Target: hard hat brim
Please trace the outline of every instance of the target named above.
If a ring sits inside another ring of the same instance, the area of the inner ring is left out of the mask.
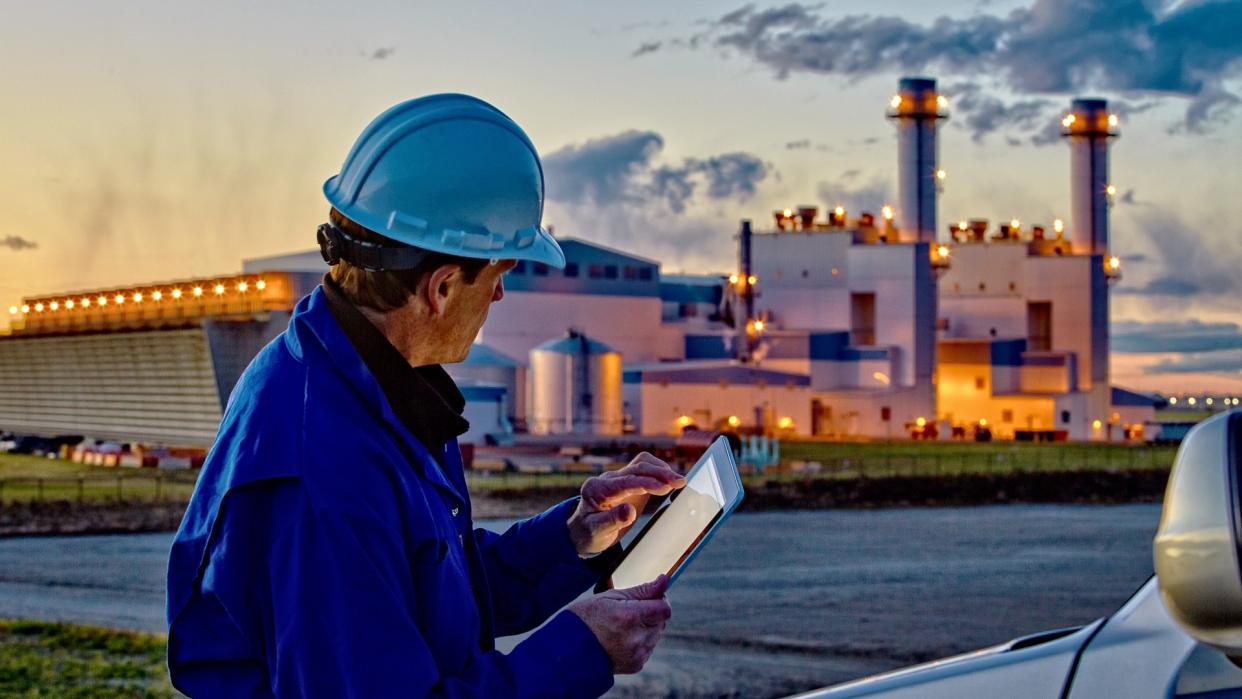
[[[562,270],[566,262],[563,250],[549,231],[540,224],[520,231],[464,231],[446,228],[437,230],[430,227],[426,219],[401,212],[392,211],[386,219],[372,218],[367,211],[359,210],[341,197],[338,186],[339,176],[334,175],[324,182],[323,192],[330,204],[345,216],[361,226],[393,241],[419,248],[456,256],[483,259],[510,259],[537,262]]]

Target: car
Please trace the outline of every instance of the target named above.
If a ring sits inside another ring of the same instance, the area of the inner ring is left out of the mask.
[[[1084,626],[1043,632],[981,650],[798,695],[798,699],[1000,697],[1011,699],[1073,699],[1106,697],[1215,699],[1242,696],[1242,637],[1242,411],[1235,410],[1210,417],[1190,431],[1181,444],[1169,478],[1159,527],[1153,546],[1156,573],[1114,614]]]

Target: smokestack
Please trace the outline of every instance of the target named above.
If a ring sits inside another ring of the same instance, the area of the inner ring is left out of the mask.
[[[742,219],[739,234],[738,265],[738,280],[734,288],[738,291],[739,307],[735,323],[737,333],[736,350],[738,361],[749,362],[752,348],[749,332],[754,315],[754,300],[752,254],[752,225],[750,219]]]
[[[1077,254],[1107,254],[1109,238],[1108,208],[1109,198],[1108,148],[1110,139],[1119,135],[1116,115],[1109,114],[1106,101],[1102,99],[1074,99],[1070,112],[1062,119],[1062,136],[1069,141],[1071,152],[1071,225],[1070,234],[1072,249]]]
[[[898,199],[897,222],[903,241],[932,242],[936,237],[937,203],[937,128],[939,120],[947,118],[947,101],[937,93],[935,79],[906,77],[900,80],[897,94],[891,99],[888,117],[896,123],[898,135]]]

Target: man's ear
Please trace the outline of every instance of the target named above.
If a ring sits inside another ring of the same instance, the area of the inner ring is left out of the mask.
[[[462,278],[462,270],[459,264],[446,264],[438,267],[427,275],[423,290],[423,297],[433,316],[444,316],[449,298],[455,291]]]

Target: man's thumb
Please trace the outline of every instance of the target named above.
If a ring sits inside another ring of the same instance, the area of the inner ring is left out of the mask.
[[[668,575],[660,574],[656,579],[634,587],[615,591],[626,599],[640,600],[657,599],[662,598],[667,590],[669,583]]]

